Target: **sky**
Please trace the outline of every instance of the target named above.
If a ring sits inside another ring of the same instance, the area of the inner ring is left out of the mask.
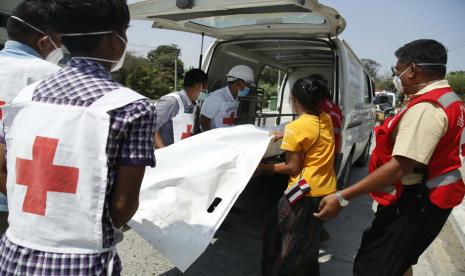
[[[448,48],[448,71],[465,70],[465,0],[330,0],[320,0],[321,3],[336,9],[345,18],[347,25],[340,37],[348,42],[359,58],[370,58],[381,64],[380,75],[390,74],[390,66],[395,65],[396,59],[394,53],[398,48],[413,40],[424,38],[436,39]],[[199,60],[201,37],[197,35],[174,31],[155,29],[151,28],[151,22],[134,20],[130,22],[131,27],[128,31],[129,50],[137,54],[142,55],[162,44],[177,44],[181,49],[181,55],[186,67],[198,66]],[[207,38],[205,41],[204,54],[213,39]],[[139,0],[128,0],[130,4]]]

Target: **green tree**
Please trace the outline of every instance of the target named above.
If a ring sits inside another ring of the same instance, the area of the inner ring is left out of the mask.
[[[393,77],[389,75],[387,75],[378,79],[375,83],[376,90],[382,90],[391,91],[395,91],[395,87],[393,83]]]
[[[261,73],[259,82],[267,83],[272,85],[277,84],[279,71],[278,69],[267,66],[265,66],[265,67]]]
[[[462,99],[465,99],[465,71],[455,71],[447,74],[446,78],[449,82],[450,85],[456,93],[460,95]]]
[[[138,68],[148,66],[152,65],[151,64],[149,60],[143,57],[138,57],[133,54],[134,53],[128,52],[125,57],[125,61],[122,68],[116,72],[112,73],[113,79],[121,83],[122,84],[127,86],[127,82],[126,81],[131,72]]]
[[[173,45],[162,45],[153,50],[148,53],[147,58],[156,69],[159,75],[160,81],[165,82],[172,87],[172,90],[174,90],[174,80],[175,60],[177,64],[177,79],[179,84],[183,78],[184,74],[184,64],[180,58],[181,55],[180,50],[177,45],[171,44]],[[179,86],[178,84],[178,90]]]
[[[361,59],[362,63],[366,68],[368,70],[368,74],[376,81],[378,80],[378,73],[379,69],[381,66],[379,63],[371,59]]]
[[[126,80],[128,87],[134,90],[151,99],[157,99],[166,94],[172,91],[171,87],[164,81],[158,77],[159,74],[157,69],[150,66],[143,66],[135,68],[133,71],[132,70]]]

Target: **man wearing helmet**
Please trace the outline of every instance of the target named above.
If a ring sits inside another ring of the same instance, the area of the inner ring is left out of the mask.
[[[232,126],[236,118],[239,105],[239,101],[237,99],[238,95],[248,95],[249,87],[254,84],[254,72],[249,66],[243,65],[236,65],[227,73],[227,79],[228,83],[225,87],[215,91],[209,95],[202,105],[200,122],[202,131],[208,131],[208,130],[221,127]]]

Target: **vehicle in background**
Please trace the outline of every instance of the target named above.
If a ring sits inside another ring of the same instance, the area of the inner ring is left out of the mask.
[[[290,90],[297,79],[313,74],[323,75],[329,82],[333,100],[343,111],[342,149],[337,158],[336,170],[340,187],[347,185],[353,162],[364,166],[368,160],[373,128],[375,124],[374,84],[360,60],[346,42],[337,36],[345,29],[345,20],[335,9],[319,4],[317,0],[253,0],[202,0],[147,0],[130,5],[132,19],[147,20],[153,21],[153,27],[195,33],[212,37],[217,39],[209,48],[202,63],[202,69],[209,74],[211,91],[226,84],[226,74],[233,66],[241,64],[250,66],[254,70],[258,85],[256,90],[241,100],[239,119],[242,123],[251,123],[261,127],[279,128],[296,117],[291,107]],[[270,93],[270,83],[263,81],[274,75],[277,80],[271,85],[276,92]]]
[[[395,115],[395,109],[397,105],[397,101],[395,92],[386,91],[382,91],[380,92],[375,92],[375,96],[374,103],[376,106],[376,119],[381,125],[384,121],[384,120],[391,116]]]

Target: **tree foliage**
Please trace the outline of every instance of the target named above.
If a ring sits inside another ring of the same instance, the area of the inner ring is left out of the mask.
[[[375,83],[376,90],[382,90],[391,91],[395,91],[395,87],[393,83],[393,77],[389,75],[385,75],[387,76],[380,77]]]
[[[446,78],[449,82],[454,91],[454,92],[459,93],[463,100],[465,97],[465,71],[455,71],[447,74]]]
[[[177,63],[177,79],[178,81],[183,78],[184,72],[184,64],[180,58],[180,50],[177,45],[162,45],[148,53],[147,58],[155,68],[159,69],[160,76],[159,77],[166,80],[168,83],[170,80],[174,87],[174,81],[175,59]]]
[[[378,80],[378,72],[381,66],[379,63],[374,60],[370,59],[361,59],[362,63],[366,68],[368,70],[368,74],[376,81]]]
[[[174,67],[175,58],[177,55],[177,90],[182,88],[184,72],[184,63],[179,59],[180,51],[176,45],[162,45],[150,52],[146,58],[136,56],[131,53],[127,53],[123,67],[117,72],[113,73],[113,78],[121,83],[151,99],[156,99],[175,90],[174,85]]]

